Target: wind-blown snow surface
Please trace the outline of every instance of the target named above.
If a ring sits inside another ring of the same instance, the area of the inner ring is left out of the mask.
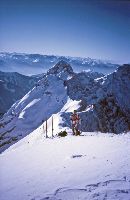
[[[66,200],[108,200],[130,200],[130,133],[123,135],[119,135],[95,133],[84,133],[85,136],[68,136],[64,138],[60,138],[56,137],[52,139],[45,139],[43,132],[42,127],[39,128],[0,155],[1,176],[0,199],[3,200]]]

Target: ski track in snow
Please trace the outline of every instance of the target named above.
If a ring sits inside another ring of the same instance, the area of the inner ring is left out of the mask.
[[[74,200],[88,200],[92,199],[97,200],[105,200],[109,199],[114,200],[125,200],[130,199],[130,187],[129,189],[130,184],[130,180],[128,181],[127,182],[126,177],[123,177],[123,179],[115,180],[110,180],[93,184],[86,185],[84,188],[58,188],[55,192],[54,194],[46,196],[46,197],[39,200],[67,200],[69,199]]]
[[[39,198],[38,196],[30,199],[31,200],[91,200],[89,199],[98,200],[105,200],[109,199],[114,200],[129,200],[130,198],[130,194],[129,183],[130,181],[127,181],[124,179],[120,180],[110,180],[103,182],[87,185],[83,188],[66,188],[68,187],[59,188],[53,193],[55,194],[50,194],[43,198]],[[114,189],[111,189],[112,188]]]
[[[55,194],[50,194],[43,198],[36,197],[29,199],[32,200],[91,200],[89,199],[98,200],[105,200],[109,199],[114,200],[130,200],[130,187],[129,189],[130,184],[130,180],[126,180],[126,177],[121,178],[123,179],[115,180],[108,180],[104,182],[101,182],[93,184],[86,185],[84,188],[66,188],[68,187],[59,188],[53,193]]]

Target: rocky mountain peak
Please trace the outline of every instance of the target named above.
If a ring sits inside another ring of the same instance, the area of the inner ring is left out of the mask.
[[[73,73],[73,70],[71,66],[70,67],[70,63],[69,65],[66,61],[62,60],[60,60],[55,66],[48,70],[47,74],[52,74],[59,75],[61,73],[66,73],[70,75],[74,74]]]

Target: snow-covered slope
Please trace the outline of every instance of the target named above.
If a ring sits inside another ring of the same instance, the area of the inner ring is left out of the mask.
[[[80,72],[83,70],[89,70],[99,72],[105,74],[111,73],[112,72],[116,69],[118,65],[117,64],[113,64],[110,62],[97,59],[85,58],[75,57],[63,56],[45,55],[35,54],[15,53],[2,53],[4,52],[0,53],[0,70],[8,72],[9,71],[13,72],[15,71],[26,75],[33,74],[40,74],[44,72],[48,72],[46,71],[53,66],[61,60],[63,60],[67,62],[72,66],[74,71],[79,72]]]
[[[54,138],[45,139],[43,133],[42,127],[39,128],[0,155],[1,176],[0,199],[3,200],[67,200],[130,200],[130,133],[123,135],[104,134],[93,132],[95,133],[84,133],[85,136],[68,136],[64,138]],[[72,105],[72,101],[68,103]]]
[[[35,129],[40,125],[53,114],[59,112],[67,101],[67,93],[66,89],[64,85],[64,81],[72,76],[73,72],[71,66],[66,63],[66,66],[64,61],[60,61],[53,69],[57,69],[58,65],[59,65],[60,68],[62,62],[63,66],[60,71],[56,71],[56,73],[52,73],[51,70],[39,81],[35,87],[24,96],[21,100],[16,102],[9,110],[4,116],[2,120],[1,121],[1,127],[0,131],[1,137],[1,149],[3,150],[20,139],[24,137]]]
[[[33,88],[36,83],[40,78],[41,77],[31,77],[22,75],[16,72],[1,72],[0,70],[0,113],[3,114],[10,108],[13,104],[14,103],[18,100],[22,98],[29,90]]]

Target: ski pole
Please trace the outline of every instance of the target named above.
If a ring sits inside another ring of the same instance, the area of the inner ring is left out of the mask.
[[[54,137],[53,132],[54,128],[53,130],[53,115],[52,118],[52,139]]]
[[[43,135],[45,133],[44,124],[44,120],[42,120],[42,124],[43,122],[42,126],[43,130]]]
[[[47,117],[46,120],[46,139],[48,137],[47,134]]]

